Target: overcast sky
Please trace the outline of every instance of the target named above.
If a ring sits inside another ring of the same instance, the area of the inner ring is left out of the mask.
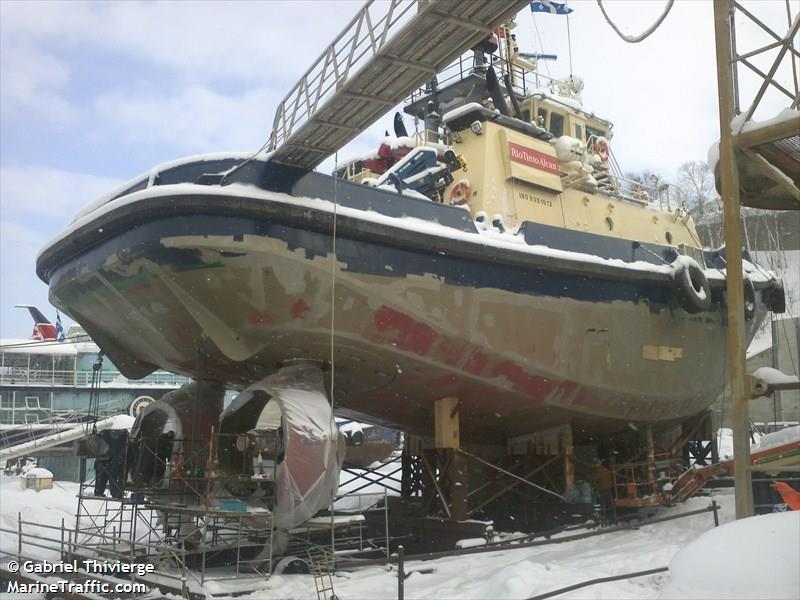
[[[111,188],[158,164],[181,156],[216,151],[258,149],[268,136],[276,103],[360,7],[361,2],[336,1],[151,3],[127,2],[16,2],[0,0],[0,337],[28,337],[32,323],[14,304],[35,303],[54,320],[56,311],[47,303],[47,288],[34,274],[35,257],[44,243],[58,233],[81,207]],[[647,169],[671,176],[683,161],[704,160],[709,146],[718,138],[718,122],[712,8],[710,0],[679,1],[659,30],[641,44],[624,44],[605,23],[595,1],[570,1],[574,12],[570,17],[573,72],[585,78],[584,107],[615,123],[612,147],[626,172]],[[569,75],[567,17],[532,14],[523,11],[516,31],[522,51],[543,51],[558,54],[559,60],[540,69],[556,77]],[[626,33],[638,33],[656,18],[665,5],[661,0],[606,2],[610,15]],[[760,18],[783,33],[787,28],[785,0],[750,2]],[[341,158],[372,148],[391,123],[390,114],[340,153]],[[751,48],[770,40],[752,27],[741,27],[739,41]],[[771,96],[760,117],[767,119],[789,103]],[[781,71],[789,87],[788,71]],[[766,70],[765,61],[754,61]]]

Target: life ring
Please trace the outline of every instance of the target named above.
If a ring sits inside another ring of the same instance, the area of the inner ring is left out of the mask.
[[[593,149],[594,153],[598,155],[603,162],[607,162],[609,157],[609,149],[607,141],[603,138],[602,138],[595,141]]]
[[[450,205],[457,206],[467,204],[470,202],[472,195],[472,190],[469,182],[465,180],[461,180],[451,189],[450,196]]]
[[[751,279],[745,276],[743,280],[744,296],[744,315],[746,320],[749,321],[754,318],[756,310],[756,294],[754,285]]]
[[[682,256],[674,271],[674,292],[679,304],[689,313],[694,314],[707,310],[711,303],[710,286],[703,270],[697,262],[690,257]]]

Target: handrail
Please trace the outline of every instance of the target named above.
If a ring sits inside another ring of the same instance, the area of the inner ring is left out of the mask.
[[[352,70],[361,66],[363,57],[371,50],[373,56],[377,54],[388,39],[390,31],[394,32],[398,23],[417,4],[421,10],[426,6],[423,1],[408,2],[401,0],[392,0],[385,14],[373,24],[372,20],[376,16],[370,11],[376,0],[368,0],[351,21],[322,53],[279,104],[275,114],[268,149],[274,150],[290,137],[296,127],[314,114],[319,106],[347,80]]]
[[[12,368],[7,365],[5,369],[0,369],[0,384],[24,384],[37,383],[78,387],[90,387],[93,370],[60,370],[17,367]],[[104,370],[101,375],[100,382],[106,384],[112,383],[146,385],[181,385],[191,380],[185,376],[165,371],[161,372],[157,371],[140,379],[128,379],[119,371],[112,371]]]

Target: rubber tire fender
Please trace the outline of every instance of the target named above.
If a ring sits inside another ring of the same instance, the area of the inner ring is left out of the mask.
[[[356,430],[351,433],[350,438],[351,445],[356,447],[361,446],[364,441],[364,433],[360,430]]]
[[[690,257],[684,257],[674,272],[674,292],[677,300],[681,307],[689,313],[694,314],[707,310],[711,304],[711,297],[710,286],[703,270],[697,262]]]

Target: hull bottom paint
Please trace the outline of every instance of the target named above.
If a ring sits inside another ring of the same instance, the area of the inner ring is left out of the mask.
[[[82,324],[125,375],[138,378],[157,367],[242,388],[274,372],[291,359],[307,359],[329,368],[334,343],[336,413],[424,435],[433,433],[433,402],[447,396],[459,397],[463,441],[503,444],[509,437],[569,422],[578,438],[621,429],[628,423],[678,420],[699,413],[712,403],[724,385],[726,327],[720,285],[714,289],[710,309],[693,315],[678,306],[668,285],[650,278],[614,278],[550,264],[468,255],[434,237],[426,244],[401,244],[389,232],[370,236],[343,222],[336,240],[336,261],[331,254],[331,231],[310,208],[302,210],[307,222],[283,218],[277,208],[266,218],[218,208],[231,200],[205,193],[186,200],[217,208],[180,211],[182,198],[165,191],[147,200],[170,208],[142,218],[135,227],[113,227],[113,214],[99,223],[110,231],[75,251],[66,237],[40,257],[40,275],[49,280],[52,303]],[[756,314],[748,323],[753,332],[766,310],[758,292]],[[332,309],[336,328],[331,336]]]

